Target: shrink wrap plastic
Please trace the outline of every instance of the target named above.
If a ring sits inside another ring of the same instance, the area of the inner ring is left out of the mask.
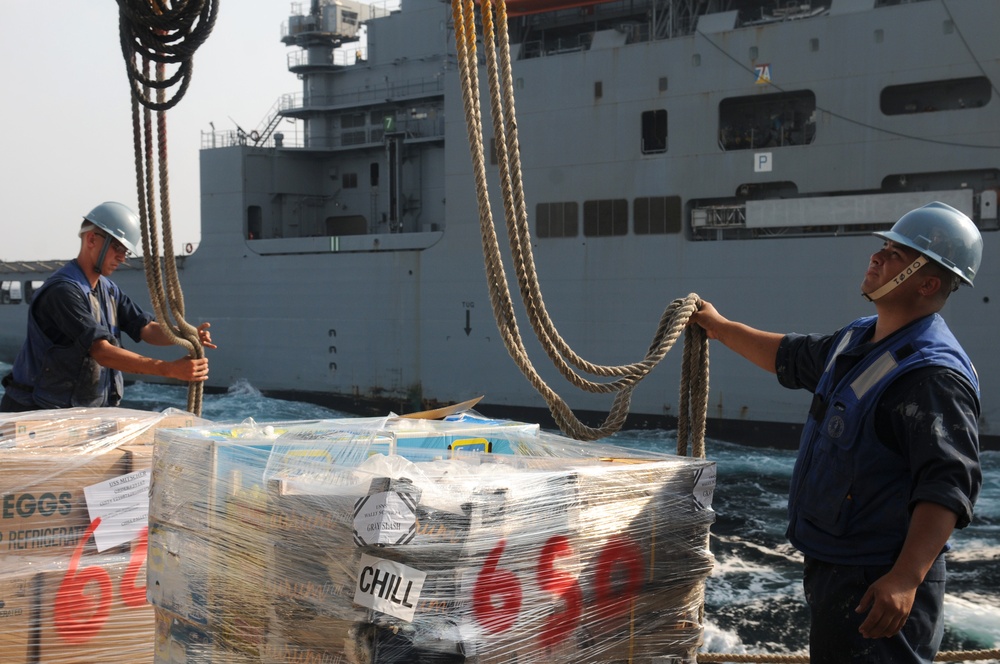
[[[540,431],[538,426],[466,416],[435,423],[394,417],[216,426],[157,430],[149,508],[148,596],[156,612],[155,662],[398,664],[526,664],[562,662],[693,662],[701,641],[704,582],[714,563],[708,548],[716,465],[709,461],[580,442]]]
[[[146,567],[148,492],[155,428],[208,423],[188,413],[173,410],[162,413],[105,408],[52,410],[0,414],[0,664],[133,664],[153,661],[156,616],[146,597]]]

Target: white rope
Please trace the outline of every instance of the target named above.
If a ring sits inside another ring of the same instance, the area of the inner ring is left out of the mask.
[[[522,373],[544,398],[558,426],[566,434],[582,440],[591,440],[607,436],[619,430],[625,422],[634,388],[659,363],[674,344],[701,302],[696,293],[674,300],[667,308],[644,358],[632,364],[616,366],[599,365],[586,361],[572,350],[559,334],[544,305],[535,269],[522,185],[505,6],[503,0],[496,4],[497,30],[493,29],[493,4],[488,0],[482,3],[483,36],[489,79],[491,110],[509,243],[522,300],[536,336],[560,373],[576,387],[595,393],[617,392],[609,416],[601,426],[594,428],[583,425],[561,397],[540,378],[527,354],[518,327],[496,236],[486,179],[481,104],[479,99],[478,58],[476,48],[475,7],[472,0],[453,0],[452,7],[464,105],[479,208],[485,268],[494,316],[509,353]],[[705,350],[696,355],[704,361],[705,380],[701,381],[682,380],[682,403],[691,405],[689,386],[692,382],[705,389],[704,395],[695,395],[693,410],[707,412],[707,340],[700,329],[692,328],[692,341],[705,345]],[[686,422],[680,427],[689,432],[703,450],[704,419],[691,428],[686,424],[690,414],[682,411],[677,417]],[[616,378],[606,384],[581,377],[576,369],[598,376]],[[706,407],[698,405],[703,398]]]

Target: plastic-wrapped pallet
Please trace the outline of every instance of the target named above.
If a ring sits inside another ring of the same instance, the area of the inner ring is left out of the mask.
[[[146,556],[148,493],[154,428],[166,426],[184,426],[203,421],[180,411],[157,413],[120,409],[65,409],[0,415],[0,661],[4,664],[132,664],[153,659],[155,615],[146,598]]]
[[[487,423],[474,418],[456,422],[419,422],[379,418],[158,431],[150,508],[149,598],[157,610],[156,663],[320,662],[349,664],[620,662],[693,662],[702,636],[701,612],[705,581],[714,563],[707,547],[716,467],[713,462],[575,441],[516,423]]]

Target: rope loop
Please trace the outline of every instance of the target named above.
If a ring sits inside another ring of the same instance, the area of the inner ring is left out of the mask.
[[[704,432],[708,393],[707,369],[708,365],[707,339],[700,328],[686,329],[687,322],[702,302],[695,293],[673,301],[665,310],[644,358],[634,363],[614,366],[591,363],[578,355],[561,336],[545,307],[535,266],[522,181],[505,1],[482,0],[480,13],[490,96],[490,106],[509,246],[522,302],[534,333],[559,373],[574,386],[592,393],[617,393],[605,422],[596,428],[582,424],[562,398],[544,382],[529,358],[519,330],[503,264],[492,213],[485,167],[482,112],[479,91],[475,1],[471,0],[452,0],[453,22],[467,128],[475,179],[485,268],[494,317],[508,352],[522,373],[545,400],[557,425],[565,434],[581,440],[594,440],[619,432],[626,420],[633,390],[667,354],[684,331],[686,344],[699,347],[685,354],[678,442],[686,448],[690,439],[693,452],[704,454]],[[580,372],[611,380],[604,382],[583,377]],[[694,372],[702,372],[704,377],[694,378]]]
[[[218,10],[218,0],[117,0],[119,8],[119,34],[132,94],[147,108],[158,111],[166,110],[176,105],[187,91],[193,70],[193,55],[206,39],[214,26]],[[169,76],[150,77],[145,71],[148,61],[164,65],[176,65],[176,70]],[[158,97],[155,101],[150,90],[165,90],[180,85],[169,99]]]
[[[749,662],[756,663],[779,664],[788,664],[807,663],[811,660],[808,655],[780,655],[758,654],[710,653],[699,653],[697,657],[699,664],[717,663],[722,664],[733,664]],[[935,662],[968,662],[977,661],[1000,660],[1000,649],[983,649],[981,650],[959,651],[940,651],[934,659]]]
[[[166,112],[180,101],[189,85],[194,53],[207,37],[214,25],[218,3],[214,0],[118,0],[120,38],[131,90],[137,200],[142,233],[143,257],[147,285],[157,321],[174,344],[184,347],[192,358],[204,358],[204,351],[197,329],[184,319],[185,309],[173,246],[170,204]],[[189,384],[187,410],[197,415],[201,415],[204,385],[193,381]],[[166,73],[167,65],[178,65],[176,70],[170,77]],[[179,87],[168,100],[167,90],[175,86]],[[158,232],[158,218],[162,218],[162,233]],[[163,243],[163,256],[159,255],[161,235]],[[157,189],[161,214],[157,214]],[[156,115],[154,141],[153,111]]]

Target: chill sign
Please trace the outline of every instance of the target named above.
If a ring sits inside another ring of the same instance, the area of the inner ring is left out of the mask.
[[[426,577],[426,573],[399,563],[362,554],[360,564],[360,572],[355,590],[354,603],[367,608],[394,616],[407,621],[412,621],[417,603]]]

